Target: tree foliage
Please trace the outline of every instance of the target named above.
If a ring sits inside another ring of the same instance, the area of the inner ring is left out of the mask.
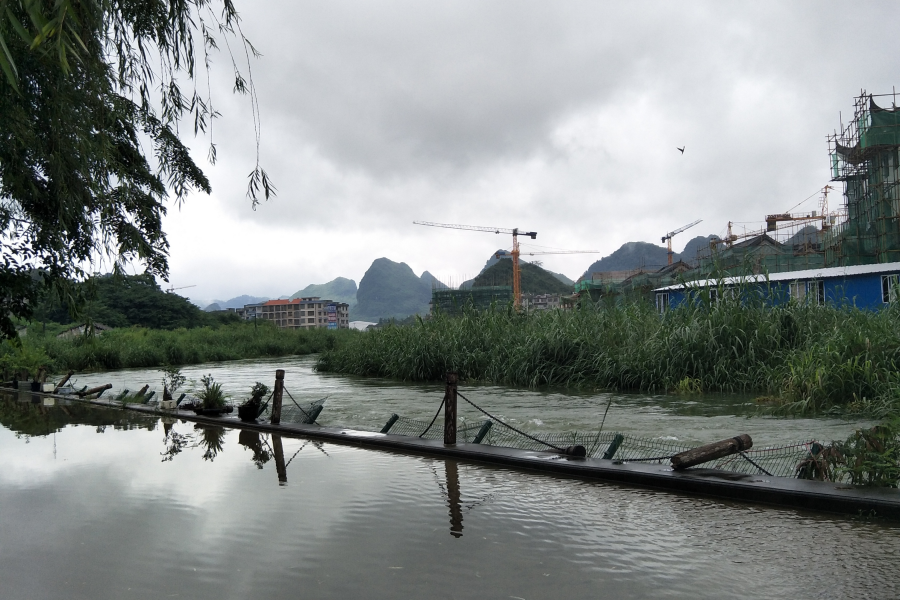
[[[181,140],[180,124],[189,120],[195,134],[210,134],[210,161],[216,160],[211,126],[217,115],[208,91],[210,53],[218,49],[218,40],[236,39],[247,57],[258,54],[241,32],[239,18],[231,0],[0,0],[0,207],[0,337],[16,335],[11,316],[29,318],[42,287],[50,287],[71,308],[84,305],[69,281],[83,279],[90,265],[109,260],[117,272],[129,261],[141,262],[150,276],[168,277],[168,244],[161,225],[170,192],[178,204],[193,190],[210,192],[210,183]],[[262,193],[267,199],[274,189],[258,161],[258,130],[256,126],[257,162],[249,177],[248,194],[254,207]],[[228,45],[235,76],[235,91],[249,95],[257,125],[257,104],[251,78],[243,76]],[[206,94],[199,92],[198,75],[206,71]]]

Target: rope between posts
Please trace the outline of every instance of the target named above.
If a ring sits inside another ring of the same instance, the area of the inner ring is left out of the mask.
[[[739,452],[740,455],[763,473],[769,476],[774,476],[759,465],[754,461],[747,456],[744,452]]]
[[[417,437],[421,438],[429,431],[434,424],[440,412],[443,407],[446,400],[446,395],[445,395],[434,417],[430,423],[422,433]]]
[[[307,419],[308,420],[309,419],[309,415],[295,400],[287,389],[286,387],[282,389],[288,394],[288,395],[294,404],[304,415]]]
[[[457,395],[481,412],[493,420],[523,436],[534,441],[554,449],[560,452],[565,453],[564,449],[539,439],[524,432],[506,423],[492,415],[468,399],[462,394],[457,391]]]

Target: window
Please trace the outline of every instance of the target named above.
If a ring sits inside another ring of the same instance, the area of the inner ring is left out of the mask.
[[[890,303],[896,301],[898,298],[898,284],[900,284],[897,273],[890,275],[881,275],[882,295],[882,299],[883,303]]]
[[[808,294],[814,294],[815,299],[815,303],[820,306],[825,304],[825,292],[824,281],[815,281],[809,282],[808,289]]]
[[[656,303],[657,309],[660,313],[664,313],[668,309],[669,305],[669,293],[667,292],[656,293]]]
[[[790,283],[789,288],[790,298],[798,302],[808,302],[815,305],[825,305],[825,292],[824,281],[799,281]]]

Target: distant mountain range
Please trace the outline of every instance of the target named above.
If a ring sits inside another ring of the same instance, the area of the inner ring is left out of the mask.
[[[406,263],[398,263],[385,258],[379,258],[374,261],[361,280],[357,294],[357,306],[350,316],[353,320],[376,321],[380,318],[404,318],[414,314],[428,314],[431,296],[432,283],[437,280],[427,271],[419,278]]]
[[[484,273],[501,260],[511,260],[511,256],[503,259],[497,258],[497,253],[506,253],[508,252],[502,249],[498,249],[486,262],[479,275]],[[554,277],[566,285],[573,286],[575,282],[564,275],[543,269],[545,272],[549,273]],[[464,281],[459,287],[462,289],[467,289],[473,286],[473,284],[476,278]],[[527,262],[533,263],[538,261],[525,261],[520,257],[520,264],[524,264]]]
[[[311,284],[291,295],[290,298],[317,296],[349,304],[351,320],[377,321],[381,318],[395,318],[402,319],[415,314],[427,314],[433,288],[448,287],[426,270],[418,277],[407,264],[383,257],[375,259],[357,286],[355,280],[339,277],[324,284]],[[612,253],[591,264],[583,274],[589,277],[593,272],[626,270],[642,267],[650,269],[667,265],[667,251],[665,247],[647,242],[628,242]],[[572,293],[574,282],[564,275],[543,269],[538,263],[520,259],[522,293]],[[512,285],[512,260],[499,258],[491,254],[478,276],[461,284],[461,288],[495,285]],[[689,241],[682,252],[674,255],[673,259],[694,263],[699,249],[708,247],[710,240],[717,236],[697,236]],[[225,301],[216,300],[203,310],[217,310],[242,307],[247,304],[263,302],[269,298],[244,295]],[[808,235],[798,236],[799,240],[805,239]]]
[[[627,242],[611,254],[591,264],[582,276],[586,278],[597,272],[628,270],[642,267],[649,269],[660,268],[668,264],[667,247],[645,242]],[[692,265],[696,262],[698,251],[702,248],[708,248],[711,240],[719,238],[711,234],[710,236],[698,236],[690,240],[681,253],[673,253],[673,263],[681,260]]]
[[[301,297],[318,297],[348,304],[352,312],[357,303],[357,285],[354,280],[341,277],[335,279],[325,284],[311,284],[291,295],[290,299]]]
[[[229,308],[242,308],[248,304],[253,304],[267,301],[270,298],[264,297],[260,297],[245,295],[241,295],[226,301],[219,300],[215,300],[209,305],[202,309],[208,312],[220,310],[225,310]]]

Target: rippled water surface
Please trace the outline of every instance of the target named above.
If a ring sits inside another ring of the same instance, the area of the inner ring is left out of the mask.
[[[459,387],[464,395],[498,417],[527,430],[537,432],[597,431],[608,403],[612,403],[604,424],[604,430],[683,441],[688,444],[706,443],[744,433],[751,435],[757,447],[815,439],[825,441],[844,439],[857,427],[872,425],[868,422],[829,418],[781,418],[761,417],[752,396],[716,394],[685,396],[575,392],[567,390],[539,391],[484,385],[471,386],[464,384]],[[318,423],[380,430],[392,413],[427,421],[433,417],[443,395],[443,386],[435,384],[412,384],[374,378],[351,377],[318,373],[314,371],[315,357],[296,357],[270,360],[246,360],[186,367],[182,370],[189,379],[187,389],[199,387],[200,376],[211,374],[236,401],[245,399],[253,382],[260,381],[273,387],[275,369],[286,369],[286,388],[299,403],[328,397]],[[111,396],[126,388],[134,391],[147,384],[161,394],[161,372],[152,368],[77,375],[77,386],[112,383]],[[460,399],[458,412],[462,418],[480,421],[486,418]]]
[[[900,552],[900,532],[894,525],[737,504],[440,460],[215,428],[82,405],[48,406],[26,394],[0,399],[0,598],[137,598],[521,598],[895,598],[900,596],[895,569]]]

